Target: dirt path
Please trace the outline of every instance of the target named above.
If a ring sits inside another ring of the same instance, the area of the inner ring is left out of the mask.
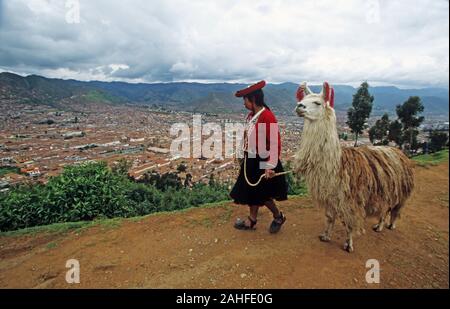
[[[367,220],[367,234],[355,238],[355,253],[349,254],[343,251],[344,229],[337,224],[334,240],[328,244],[320,243],[317,237],[323,229],[324,219],[322,211],[314,208],[309,198],[296,198],[280,204],[289,219],[279,235],[270,235],[267,230],[272,218],[267,210],[262,211],[257,231],[245,232],[234,230],[232,225],[236,216],[245,217],[247,209],[227,203],[220,207],[195,209],[173,214],[161,214],[147,217],[140,220],[125,220],[118,226],[99,226],[63,234],[41,234],[25,236],[0,236],[0,288],[112,288],[116,287],[137,288],[353,288],[361,287],[380,288],[449,288],[449,247],[448,163],[428,168],[417,167],[417,189],[406,207],[395,231],[384,230],[380,235],[369,229],[376,219]],[[65,283],[66,265],[67,259],[78,259],[81,266],[81,284],[75,286]],[[381,283],[369,285],[365,280],[367,259],[377,259],[381,265]]]

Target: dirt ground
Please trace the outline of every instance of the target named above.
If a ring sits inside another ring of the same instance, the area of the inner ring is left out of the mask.
[[[272,218],[266,209],[261,211],[257,231],[237,231],[232,226],[236,217],[244,218],[247,211],[246,207],[226,203],[218,207],[193,209],[177,213],[152,215],[141,219],[125,220],[116,225],[103,225],[62,233],[43,233],[21,236],[0,236],[0,288],[356,288],[449,288],[449,236],[448,163],[437,166],[416,168],[417,184],[414,194],[406,206],[395,231],[385,230],[379,234],[372,231],[370,227],[376,222],[375,218],[367,220],[367,233],[355,238],[355,252],[350,254],[342,250],[345,234],[341,225],[337,223],[333,241],[329,243],[322,243],[317,239],[324,226],[323,211],[315,208],[309,198],[295,198],[279,204],[287,217],[287,221],[280,234],[272,235],[267,232]],[[67,259],[76,259],[80,261],[81,284],[71,285],[65,282]],[[378,259],[381,268],[380,284],[366,284],[367,259]]]

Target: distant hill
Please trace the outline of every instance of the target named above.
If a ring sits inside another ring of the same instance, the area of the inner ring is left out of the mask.
[[[51,79],[39,76],[33,75],[25,77],[10,73],[0,73],[0,100],[7,100],[11,102],[17,102],[34,105],[36,104],[45,105],[66,109],[70,103],[84,102],[101,103],[119,103],[124,102],[123,98],[117,97],[108,93],[108,92],[98,88],[90,86],[89,83],[81,82],[73,80]]]
[[[72,80],[50,79],[44,77],[33,75],[25,77],[10,73],[0,73],[0,100],[9,100],[33,104],[45,104],[62,108],[73,102],[89,102],[111,104],[118,104],[125,103],[163,106],[170,109],[213,113],[244,112],[242,100],[235,98],[234,94],[237,90],[248,86],[244,84],[222,83],[205,84],[199,83],[177,83],[135,84],[120,82],[84,82]],[[375,97],[373,115],[379,115],[385,112],[395,113],[395,106],[407,100],[409,96],[420,96],[425,106],[425,114],[430,115],[443,115],[448,117],[449,109],[449,90],[441,88],[407,89],[401,89],[392,86],[384,87],[370,87],[371,94]],[[270,84],[265,88],[266,100],[269,106],[279,113],[286,114],[292,114],[296,103],[295,95],[298,85],[293,83],[284,83],[280,84]],[[354,87],[343,85],[334,85],[336,96],[336,109],[340,111],[346,111],[351,104],[353,94],[357,91]],[[312,91],[320,92],[321,86],[311,86]]]

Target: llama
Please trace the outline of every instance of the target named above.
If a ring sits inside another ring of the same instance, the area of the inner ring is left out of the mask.
[[[379,215],[379,222],[372,228],[377,232],[381,232],[389,215],[391,219],[387,225],[388,229],[395,229],[397,219],[407,199],[411,195],[414,185],[413,163],[398,149],[391,147],[380,147],[366,146],[354,148],[341,147],[336,127],[336,118],[334,108],[334,91],[325,81],[321,94],[313,94],[305,82],[301,85],[297,93],[297,106],[295,111],[299,116],[304,118],[304,127],[298,151],[294,161],[294,171],[296,175],[302,175],[306,180],[310,194],[317,205],[324,208],[327,222],[325,232],[318,237],[322,242],[330,242],[334,223],[337,218],[343,222],[347,235],[344,250],[350,252],[354,251],[352,235],[364,232],[364,219],[368,216]]]

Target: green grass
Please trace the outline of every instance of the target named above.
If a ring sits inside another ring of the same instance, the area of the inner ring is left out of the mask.
[[[103,230],[106,230],[118,228],[120,227],[124,218],[113,218],[111,219],[106,219],[96,220],[92,222],[94,226],[95,225],[101,226]]]
[[[450,150],[446,149],[435,153],[423,155],[416,156],[412,158],[419,166],[427,167],[428,166],[434,166],[444,162],[448,161],[449,157],[449,151]]]
[[[52,225],[39,226],[17,230],[16,231],[0,232],[0,236],[9,237],[21,236],[28,235],[33,235],[41,233],[54,234],[61,234],[73,231],[80,232],[92,227],[99,227],[103,230],[108,230],[118,228],[121,226],[123,220],[128,220],[124,218],[113,218],[111,219],[97,219],[93,221],[87,221],[73,222],[50,224]]]
[[[103,92],[94,90],[89,92],[85,95],[85,99],[90,102],[99,103],[119,103],[121,102],[119,98],[115,97]]]
[[[202,209],[218,208],[222,208],[226,211],[220,216],[219,220],[223,223],[227,222],[231,217],[233,210],[232,206],[227,204],[232,202],[228,200],[217,202],[209,203],[194,207],[171,211],[158,212],[143,216],[128,218],[99,219],[92,221],[71,222],[63,223],[59,223],[43,226],[39,226],[6,232],[0,232],[0,237],[16,237],[30,235],[34,235],[42,233],[53,234],[60,234],[67,233],[72,231],[81,232],[93,227],[99,227],[104,230],[108,230],[118,228],[121,226],[122,222],[139,222],[149,217],[156,216],[179,213],[186,213],[193,209],[204,208]],[[209,228],[213,223],[206,219],[196,223],[199,223]],[[302,192],[300,195],[289,195],[289,198],[301,197],[307,194]]]
[[[41,233],[58,234],[66,233],[72,231],[81,232],[89,228],[96,227],[100,227],[104,230],[114,229],[120,227],[123,221],[138,222],[143,220],[151,216],[178,213],[184,213],[195,208],[210,208],[221,207],[228,209],[226,205],[229,201],[222,201],[220,202],[210,203],[197,207],[193,207],[179,210],[153,213],[148,215],[129,218],[125,218],[99,219],[92,221],[71,222],[51,224],[52,225],[39,226],[17,230],[16,231],[0,232],[0,237],[15,237],[29,235],[33,235]]]
[[[8,236],[6,237],[13,236],[11,237],[17,236],[32,235],[40,233],[58,234],[67,232],[83,228],[90,226],[96,222],[88,221],[83,221],[79,222],[57,223],[52,225],[40,226],[32,227],[14,231],[4,232],[0,232],[0,236]]]
[[[46,247],[46,248],[50,250],[51,249],[53,249],[57,247],[59,245],[55,242],[51,242],[47,244]]]

